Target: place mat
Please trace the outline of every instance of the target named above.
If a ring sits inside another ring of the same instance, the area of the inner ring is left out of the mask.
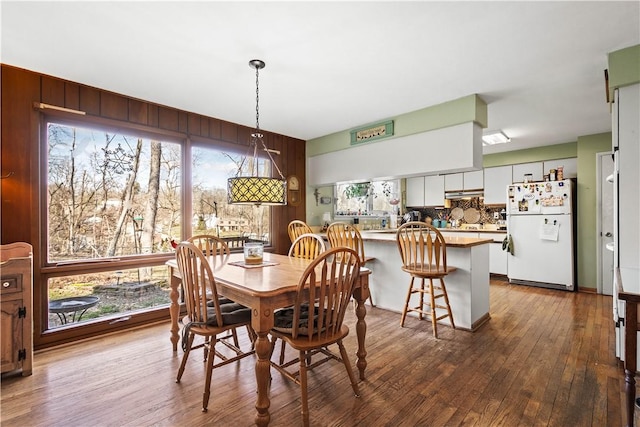
[[[258,268],[272,266],[278,265],[278,263],[274,262],[264,261],[263,263],[259,264],[246,264],[245,261],[238,261],[234,262],[230,262],[229,264],[231,265],[238,266],[244,268]]]

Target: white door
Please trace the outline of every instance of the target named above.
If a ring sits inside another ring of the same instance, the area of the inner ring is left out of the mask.
[[[613,241],[613,183],[606,180],[614,171],[614,165],[611,157],[611,153],[598,153],[598,178],[599,182],[598,203],[598,247],[598,253],[600,262],[598,264],[598,280],[597,287],[600,292],[605,295],[613,295],[613,289],[614,262]]]

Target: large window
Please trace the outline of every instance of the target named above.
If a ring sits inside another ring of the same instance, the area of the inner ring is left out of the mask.
[[[186,150],[186,142],[95,126],[89,122],[46,121],[46,188],[46,265],[42,273],[46,284],[49,312],[44,320],[46,329],[70,328],[91,322],[102,321],[107,325],[128,319],[132,315],[169,306],[169,279],[164,262],[173,252],[172,244],[185,238],[185,234],[215,234],[226,240],[233,249],[241,250],[245,242],[258,240],[270,244],[270,209],[265,206],[236,206],[227,204],[227,178],[234,176],[245,154],[202,142]],[[267,159],[259,159],[260,171],[269,171],[271,166]],[[188,159],[182,153],[191,153]]]
[[[180,181],[181,150],[179,144],[147,139],[139,136],[123,134],[50,122],[47,126],[48,158],[47,184],[48,196],[48,262],[60,262],[166,252],[171,250],[170,239],[180,237],[181,204]]]
[[[136,256],[145,259],[156,254],[172,252],[171,239],[181,239],[181,146],[177,143],[66,123],[47,122],[47,261],[54,271],[46,277],[49,304],[48,329],[72,325],[108,316],[121,316],[128,313],[165,306],[169,303],[169,288],[166,268],[152,267],[142,260],[138,268],[118,268],[119,261]],[[55,267],[71,267],[76,271],[88,271],[67,275],[56,275]],[[102,268],[94,268],[101,261],[105,261]]]
[[[243,154],[218,149],[210,147],[197,146],[192,148],[192,167],[193,217],[192,224],[193,234],[212,234],[223,238],[232,247],[242,246],[245,241],[259,240],[269,244],[270,240],[269,226],[270,222],[270,209],[266,206],[256,206],[228,205],[227,200],[227,179],[234,176],[238,168],[242,163]],[[259,159],[259,166],[261,170],[269,169],[268,160]]]

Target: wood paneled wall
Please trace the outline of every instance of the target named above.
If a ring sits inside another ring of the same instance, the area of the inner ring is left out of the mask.
[[[38,197],[39,191],[40,173],[38,169],[39,147],[44,147],[44,141],[39,140],[40,112],[34,108],[34,101],[85,112],[87,116],[108,120],[113,120],[151,131],[167,131],[190,137],[198,137],[247,146],[252,128],[213,118],[156,104],[3,64],[1,68],[2,94],[1,175],[12,175],[1,180],[1,234],[0,239],[3,244],[18,241],[26,241],[38,249],[40,233]],[[285,176],[296,175],[300,180],[302,193],[300,198],[305,201],[305,141],[264,130],[266,146],[281,152],[275,159]],[[275,252],[286,254],[290,243],[286,230],[288,222],[293,219],[305,219],[305,206],[302,202],[300,206],[273,207],[273,243]]]

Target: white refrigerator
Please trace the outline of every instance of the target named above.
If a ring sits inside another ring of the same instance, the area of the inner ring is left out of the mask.
[[[507,188],[507,238],[511,240],[508,256],[507,273],[510,283],[559,289],[571,291],[575,290],[574,262],[573,182],[569,180],[556,181],[511,184]]]

